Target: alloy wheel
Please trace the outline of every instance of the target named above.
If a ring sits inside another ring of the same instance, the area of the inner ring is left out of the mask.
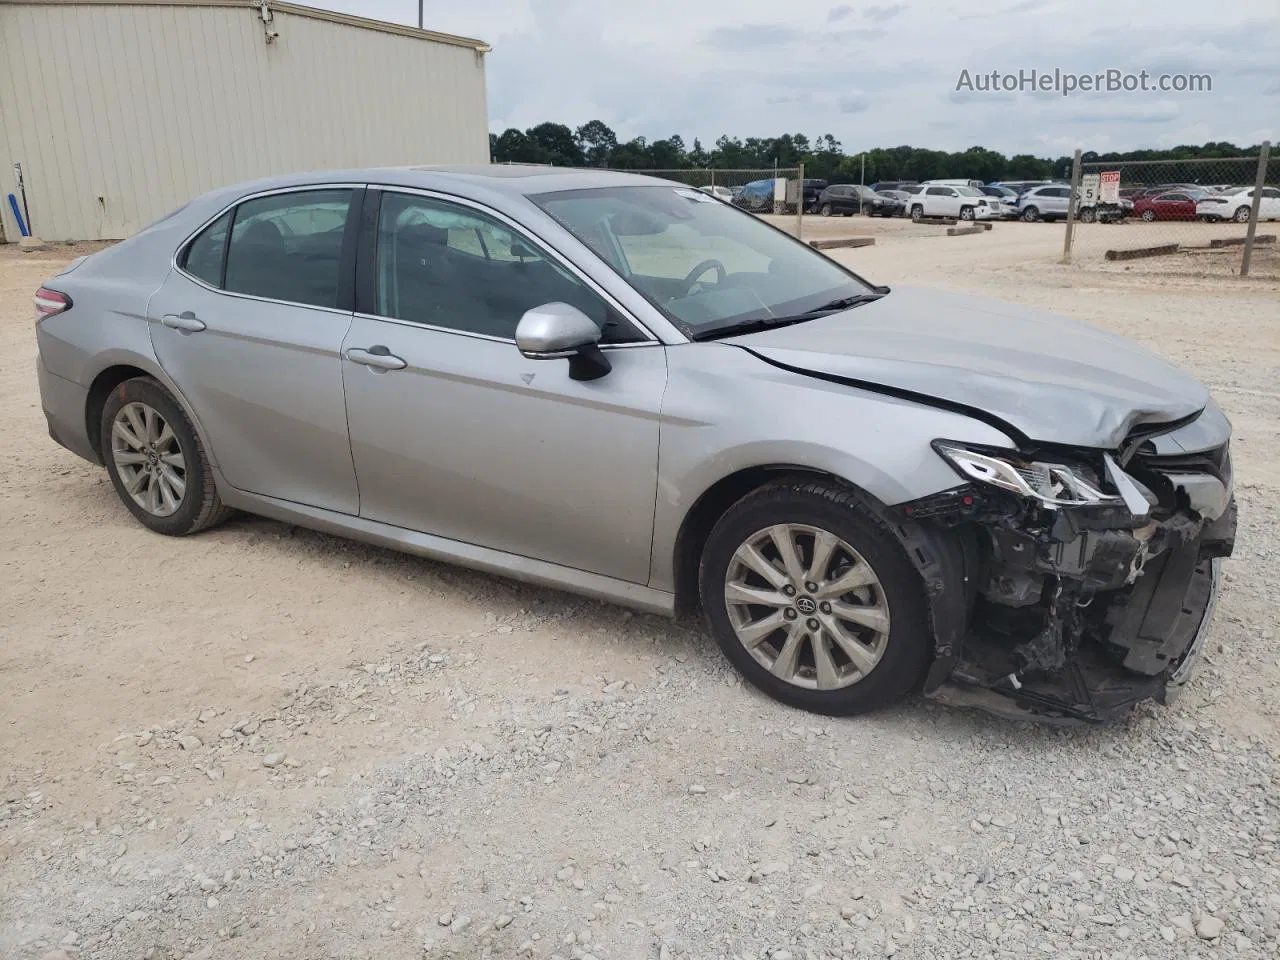
[[[156,517],[169,517],[179,509],[185,496],[187,475],[186,461],[175,433],[159,411],[144,402],[134,401],[124,405],[115,416],[111,428],[111,455],[125,491],[141,509]]]
[[[756,532],[737,548],[727,569],[724,588],[726,611],[737,639],[756,661],[785,682],[808,689],[830,690],[848,687],[865,678],[877,666],[887,647],[890,625],[887,601],[878,575],[853,546],[826,530],[803,524],[777,524]]]

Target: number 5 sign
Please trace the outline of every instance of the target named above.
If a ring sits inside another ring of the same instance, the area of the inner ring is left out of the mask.
[[[1084,174],[1081,179],[1079,201],[1080,206],[1093,206],[1098,203],[1100,194],[1100,174]]]

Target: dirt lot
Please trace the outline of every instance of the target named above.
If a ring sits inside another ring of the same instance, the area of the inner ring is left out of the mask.
[[[1000,224],[986,235],[945,238],[939,229],[859,219],[878,245],[834,254],[876,281],[972,290],[1085,318],[1138,339],[1205,378],[1233,420],[1242,529],[1206,659],[1188,693],[1173,707],[1148,706],[1110,729],[1060,732],[917,703],[861,720],[833,721],[792,712],[741,686],[701,630],[247,517],[190,540],[147,534],[116,501],[104,474],[48,440],[35,387],[30,294],[73,250],[27,255],[0,249],[0,430],[10,444],[0,469],[0,731],[0,958],[177,958],[629,958],[1028,957],[1275,957],[1280,949],[1280,646],[1280,285],[1134,265],[1057,266],[1061,230],[1038,224]]]

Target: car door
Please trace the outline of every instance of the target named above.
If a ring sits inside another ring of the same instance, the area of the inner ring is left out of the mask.
[[[1194,214],[1194,204],[1188,195],[1180,193],[1168,193],[1157,197],[1154,204],[1157,214],[1157,218],[1161,220],[1175,220],[1193,218]],[[1189,218],[1186,211],[1189,206],[1191,211],[1191,215]]]
[[[1259,207],[1259,218],[1265,220],[1280,219],[1280,189],[1267,187],[1263,189]]]
[[[340,185],[282,191],[246,199],[213,221],[179,251],[175,266],[148,304],[147,311],[156,358],[184,396],[204,430],[213,460],[228,484],[245,491],[350,514],[358,512],[358,497],[348,438],[340,349],[352,319],[352,279],[360,188]]]
[[[639,583],[647,582],[656,488],[660,406],[666,382],[666,348],[628,319],[580,274],[508,220],[467,201],[421,193],[370,190],[361,242],[357,312],[344,345],[344,374],[353,453],[361,494],[362,518]],[[605,329],[604,348],[613,366],[607,375],[587,382],[570,379],[568,360],[526,360],[514,343],[515,328],[525,310],[556,300],[577,306]]]

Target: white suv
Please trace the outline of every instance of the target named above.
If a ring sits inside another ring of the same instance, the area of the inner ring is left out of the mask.
[[[1017,209],[1022,220],[1029,222],[1040,220],[1065,219],[1068,214],[1068,205],[1070,193],[1070,186],[1054,184],[1034,188],[1021,195]]]
[[[982,192],[970,186],[955,186],[940,184],[925,184],[921,190],[907,201],[909,214],[914,221],[927,217],[955,217],[963,220],[992,219],[1002,215]]]

